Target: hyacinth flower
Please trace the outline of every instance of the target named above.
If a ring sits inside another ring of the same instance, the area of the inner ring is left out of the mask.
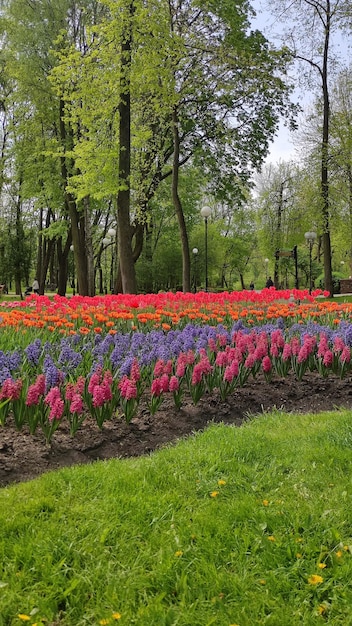
[[[267,355],[263,357],[262,364],[262,368],[266,381],[269,382],[272,380],[272,372],[273,374],[272,367],[272,363],[270,357]]]
[[[169,376],[165,371],[161,376],[156,378],[152,381],[151,390],[151,397],[148,405],[151,415],[154,415],[160,406],[163,400],[164,396],[163,394],[169,392]]]
[[[65,404],[63,399],[61,396],[61,389],[57,386],[51,388],[44,398],[44,405],[46,409],[40,417],[39,420],[40,425],[45,437],[47,444],[50,444],[53,435],[59,426],[64,413]]]
[[[83,396],[85,388],[85,378],[81,375],[76,382],[77,383],[68,382],[65,389],[65,398],[66,412],[70,427],[70,434],[74,436],[83,423],[87,415],[86,407],[85,406]]]
[[[4,427],[12,402],[12,408],[20,399],[22,387],[22,381],[23,380],[19,379],[15,381],[11,378],[7,378],[3,383],[0,392],[0,424]],[[22,418],[18,423],[16,420],[16,427],[19,429],[23,426]],[[21,414],[23,417],[23,410]]]
[[[101,430],[105,421],[112,418],[116,409],[117,401],[116,397],[113,401],[113,393],[112,388],[113,382],[113,378],[110,370],[103,371],[100,365],[92,375],[89,381],[87,391],[85,394],[85,399],[92,417],[96,420],[98,426]]]
[[[179,379],[176,375],[172,375],[170,378],[169,383],[169,390],[173,395],[174,403],[177,409],[180,409],[182,405],[183,394],[183,390]]]
[[[35,433],[39,420],[45,411],[44,400],[46,385],[45,375],[40,373],[37,377],[35,382],[28,387],[26,401],[25,400],[26,408],[26,419],[31,434]]]
[[[213,371],[213,367],[210,362],[205,350],[200,350],[200,360],[194,364],[192,375],[189,387],[189,391],[193,402],[195,406],[204,394],[207,388],[209,388],[209,383],[210,377]]]
[[[122,409],[126,422],[129,423],[135,415],[137,411],[138,407],[138,395],[137,384],[136,380],[132,376],[131,378],[126,375],[124,375],[120,381],[118,387],[120,394],[120,405]]]

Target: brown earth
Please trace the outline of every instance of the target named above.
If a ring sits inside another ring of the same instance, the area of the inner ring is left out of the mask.
[[[236,390],[226,402],[221,402],[216,394],[205,397],[195,406],[186,400],[181,410],[176,410],[172,401],[166,399],[155,415],[151,416],[146,408],[141,405],[139,413],[128,425],[121,417],[105,423],[103,429],[99,430],[93,420],[87,419],[74,437],[70,436],[66,425],[62,423],[54,435],[51,444],[47,445],[41,432],[31,435],[25,430],[19,432],[14,428],[10,418],[4,427],[0,427],[0,488],[13,483],[31,479],[45,472],[65,466],[88,463],[101,459],[134,457],[147,454],[164,445],[203,429],[210,423],[224,423],[239,426],[246,420],[274,408],[288,412],[307,413],[352,408],[352,378],[341,380],[334,377],[323,378],[309,372],[299,383],[293,376],[267,383],[263,380],[255,380]]]

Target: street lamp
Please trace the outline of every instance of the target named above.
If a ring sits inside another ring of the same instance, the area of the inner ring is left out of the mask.
[[[269,259],[267,258],[264,259],[265,266],[265,270],[266,280],[268,279],[268,267]]]
[[[309,244],[309,292],[311,295],[312,289],[312,248],[317,236],[316,232],[312,231],[309,231],[304,234],[306,240]]]
[[[110,282],[110,291],[113,292],[114,286],[114,276],[115,256],[115,246],[112,247],[111,261]],[[115,229],[111,227],[107,232],[107,234],[111,240],[111,243],[114,243],[116,236],[116,231]]]
[[[200,210],[201,215],[204,219],[205,223],[205,290],[207,293],[208,289],[208,219],[211,214],[211,210],[210,207],[206,206]]]
[[[197,290],[197,262],[198,248],[194,247],[196,248],[193,248],[192,252],[194,256],[194,291],[196,294]]]

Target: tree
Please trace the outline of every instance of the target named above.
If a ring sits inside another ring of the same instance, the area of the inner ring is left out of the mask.
[[[270,3],[270,9],[278,15],[281,21],[291,21],[291,28],[283,35],[292,57],[298,61],[302,70],[300,74],[301,80],[311,87],[319,87],[322,106],[322,116],[320,154],[320,201],[322,241],[323,246],[325,287],[333,297],[333,287],[332,272],[329,179],[330,119],[330,69],[333,56],[331,38],[335,30],[343,28],[346,22],[346,14],[349,4],[346,0],[280,0],[280,2]]]

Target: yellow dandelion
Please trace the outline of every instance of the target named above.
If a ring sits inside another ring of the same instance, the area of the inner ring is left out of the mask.
[[[302,554],[300,553],[296,553],[296,558],[298,559],[302,558]]]
[[[260,579],[259,582],[261,585],[266,585],[266,580],[264,579]]]
[[[116,612],[115,611],[112,615],[112,617],[114,620],[118,620],[122,618],[120,617],[122,617],[120,613]]]
[[[181,557],[183,555],[183,551],[179,550],[175,552],[175,556],[177,557]]]
[[[350,547],[348,545],[344,545],[343,549],[345,550],[343,551],[350,551]]]
[[[316,585],[322,583],[324,579],[319,575],[313,574],[308,579],[308,583],[311,585]]]
[[[218,485],[221,486],[226,485],[226,481],[222,479],[221,479],[219,480],[218,481]]]
[[[266,499],[265,498],[262,502],[263,506],[267,507],[269,505],[269,501]]]
[[[323,615],[326,611],[326,607],[322,604],[320,605],[319,605],[317,609],[317,613],[320,615]]]
[[[341,558],[343,553],[341,552],[343,551],[339,550],[336,552],[336,557],[339,558]]]
[[[104,618],[100,620],[99,623],[101,626],[105,626],[109,624],[110,623],[110,619],[108,619]]]
[[[23,621],[30,621],[31,619],[31,617],[25,614],[18,614],[18,618]]]
[[[210,497],[215,498],[219,495],[219,492],[218,491],[214,491],[210,493]]]
[[[275,542],[276,540],[274,536],[272,535],[271,535],[267,537],[268,540],[272,542]]]
[[[303,541],[304,540],[300,537],[299,537],[295,539],[296,543],[302,543]]]
[[[318,568],[323,569],[327,567],[326,563],[321,562],[319,563],[318,564]]]

